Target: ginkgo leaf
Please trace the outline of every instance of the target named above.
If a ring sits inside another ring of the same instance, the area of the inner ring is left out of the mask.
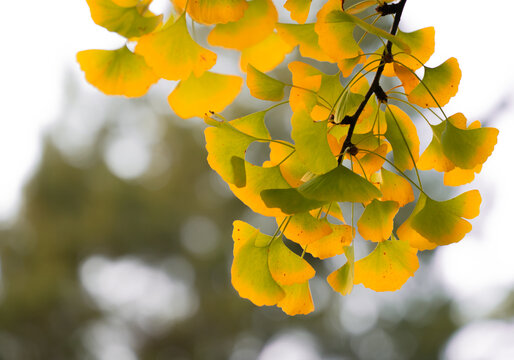
[[[139,0],[112,0],[116,5],[124,7],[133,7],[137,5],[141,1]]]
[[[412,227],[412,218],[418,214],[425,205],[427,197],[421,194],[410,216],[397,230],[397,234],[400,240],[408,242],[410,246],[422,251],[425,250],[431,250],[437,247],[437,244],[430,241],[421,235],[415,230]]]
[[[307,314],[314,311],[314,305],[312,299],[311,293],[309,288],[308,281],[296,284],[288,285],[282,285],[282,289],[283,289],[285,293],[285,297],[280,300],[277,304],[286,314],[292,316],[302,314]]]
[[[284,178],[289,184],[292,187],[297,187],[303,184],[302,178],[309,170],[301,160],[295,150],[288,146],[276,142],[272,142],[269,144],[270,150],[270,164],[273,166],[278,165]]]
[[[198,0],[194,1],[182,0],[171,0],[180,14],[187,4],[187,12],[195,21],[206,25],[219,24],[223,24],[236,21],[242,18],[249,5],[245,0]]]
[[[423,194],[419,197],[426,197],[424,205],[411,219],[411,227],[426,239],[438,245],[446,245],[460,241],[471,229],[471,224],[462,218],[472,219],[478,215],[481,201],[481,197],[478,190],[470,190],[452,199],[444,201],[436,201]]]
[[[217,55],[211,51],[204,48],[197,44],[191,37],[188,31],[185,16],[180,16],[176,21],[170,18],[164,27],[158,31],[144,36],[139,40],[135,50],[137,54],[143,55],[145,59],[158,75],[169,80],[176,80],[187,79],[192,73],[197,77],[199,77],[216,63]]]
[[[286,247],[282,240],[280,238],[276,238],[270,245],[268,257],[268,265],[272,277],[279,285],[290,285],[298,283],[302,283],[314,277],[315,271],[309,264],[309,263]]]
[[[410,246],[408,242],[393,239],[388,241],[379,242],[374,251],[364,258],[359,260],[355,264],[354,284],[362,284],[366,287],[379,292],[386,291],[394,291],[400,289],[411,275],[412,277],[419,266],[416,249]]]
[[[249,63],[247,71],[247,84],[251,94],[255,97],[262,100],[279,101],[284,97],[284,89],[285,85],[284,83],[269,76],[261,72],[254,67]]]
[[[343,166],[338,166],[327,173],[316,177],[310,180],[299,187],[298,191],[307,198],[330,202],[367,202],[372,200],[381,196],[381,192],[374,186],[370,182]]]
[[[371,203],[367,205],[357,224],[360,235],[365,239],[375,242],[379,242],[387,240],[391,235],[393,229],[393,225],[394,218],[399,208],[398,202],[392,201],[380,201],[375,199]]]
[[[425,108],[443,106],[447,104],[452,97],[456,95],[462,74],[457,61],[455,58],[451,58],[435,68],[425,67],[425,72],[421,83],[418,84],[408,95],[408,100],[412,103]]]
[[[315,25],[315,30],[319,38],[319,45],[324,52],[332,58],[333,62],[338,62],[343,59],[354,58],[360,55],[361,51],[354,38],[353,34],[355,25],[340,8],[340,1],[328,1],[317,14],[317,21]]]
[[[233,233],[234,247],[234,259],[232,265],[231,272],[232,284],[241,297],[248,299],[258,306],[267,305],[274,305],[284,297],[285,293],[281,287],[275,282],[270,272],[268,262],[268,247],[255,247],[255,240],[260,231],[241,221],[235,221]]]
[[[343,86],[341,85],[340,78],[339,74],[330,75],[328,74],[322,74],[320,87],[316,94],[316,104],[312,108],[310,112],[310,116],[316,121],[323,121],[328,119],[331,114],[331,110],[336,103],[340,95],[343,90]]]
[[[303,212],[292,215],[284,231],[284,235],[290,240],[296,242],[304,248],[308,245],[319,240],[329,234],[332,233],[333,229],[326,219],[320,219],[313,216],[308,212]],[[277,218],[277,224],[282,222],[284,218]]]
[[[382,193],[381,201],[394,201],[398,203],[400,208],[409,203],[414,201],[414,195],[411,184],[405,179],[401,176],[394,173],[382,167],[380,174],[381,174],[380,189]]]
[[[290,12],[290,18],[301,24],[305,23],[309,14],[311,4],[312,0],[286,0],[285,5],[284,3],[284,8]]]
[[[449,186],[458,186],[462,185],[467,184],[473,181],[475,177],[475,174],[480,172],[482,168],[482,165],[478,165],[472,169],[463,169],[456,167],[448,172],[444,173],[443,180],[444,185]]]
[[[94,22],[110,31],[115,32],[127,38],[139,37],[152,31],[161,23],[162,15],[156,16],[148,10],[143,15],[136,6],[130,7],[126,7],[120,6],[110,0],[86,0],[89,6],[91,12],[91,16]]]
[[[103,92],[108,95],[124,95],[128,97],[136,97],[144,95],[148,90],[151,85],[160,79],[145,62],[142,56],[132,53],[125,45],[121,48],[116,50],[88,50],[82,51],[77,54],[77,60],[80,65],[81,69],[85,72],[86,80]]]
[[[446,172],[451,170],[455,168],[455,164],[444,154],[443,148],[441,142],[441,136],[443,132],[446,127],[446,121],[439,124],[431,126],[433,133],[433,137],[429,145],[422,154],[419,159],[417,163],[418,169],[423,170],[427,170],[434,169],[439,172]]]
[[[210,111],[217,112],[223,111],[236,97],[239,93],[242,85],[242,78],[232,75],[227,75],[214,73],[206,71],[202,76],[198,77],[192,75],[187,79],[181,81],[168,98],[169,104],[176,114],[182,118],[190,118],[196,116],[202,117]]]
[[[353,169],[354,172],[365,177],[367,177],[381,169],[385,161],[385,158],[389,150],[389,146],[387,143],[383,143],[375,149],[374,149],[372,153],[365,153],[365,155],[357,159]]]
[[[393,149],[394,161],[395,165],[402,171],[411,170],[414,166],[419,157],[419,140],[415,126],[408,116],[408,115],[395,105],[388,105],[386,113],[387,130],[385,133],[386,139],[390,142]]]
[[[278,19],[278,14],[276,8],[271,0],[253,0],[248,3],[249,5],[242,18],[234,22],[230,22],[225,24],[218,24],[210,33],[207,39],[211,45],[240,50],[254,45],[263,40],[273,32],[276,23]]]
[[[293,47],[282,39],[277,33],[273,32],[267,38],[251,47],[246,48],[241,51],[240,68],[245,72],[248,64],[250,64],[262,72],[267,72],[272,70],[284,60],[286,55],[292,51]]]
[[[253,211],[265,216],[280,217],[285,216],[284,212],[277,208],[268,207],[261,197],[261,191],[272,189],[290,189],[289,185],[282,176],[280,170],[277,166],[269,167],[264,167],[256,166],[246,161],[244,163],[245,167],[246,183],[244,187],[239,188],[235,185],[229,184],[230,188],[234,194],[238,198]]]
[[[352,57],[353,58],[348,58],[340,59],[337,64],[341,72],[344,77],[349,77],[357,65],[365,63],[366,58],[363,55],[362,51],[360,51],[358,56]]]
[[[336,256],[344,253],[344,249],[351,244],[353,237],[353,230],[351,226],[347,225],[331,225],[333,231],[330,234],[326,235],[311,243],[306,247],[306,251],[317,258],[324,259]]]
[[[345,254],[347,258],[347,262],[340,268],[330,274],[327,278],[328,282],[335,291],[341,293],[342,295],[346,295],[350,294],[353,288],[354,280],[354,265],[355,265],[353,249],[349,248],[345,248]]]
[[[441,136],[442,149],[445,155],[457,166],[464,169],[472,169],[479,165],[483,164],[491,154],[497,142],[498,129],[492,128],[480,128],[466,129],[464,124],[463,129],[453,125],[460,121],[466,122],[463,114],[458,113],[445,120],[446,126]]]
[[[310,171],[316,174],[324,174],[337,166],[337,161],[330,149],[326,135],[327,131],[327,122],[314,122],[310,116],[303,110],[294,113],[291,119],[292,127],[291,137],[295,142],[295,146],[296,152],[299,158],[306,166]]]
[[[368,9],[373,6],[377,6],[377,1],[375,0],[365,0],[367,1],[362,1],[352,5],[351,7],[344,9],[344,11],[350,14],[355,15],[360,13]],[[390,2],[391,0],[387,1],[384,2]],[[344,0],[342,2],[344,5]]]
[[[276,27],[278,34],[288,43],[292,46],[296,46],[299,45],[300,54],[305,57],[309,57],[319,61],[332,61],[330,56],[327,55],[320,47],[318,41],[318,36],[314,29],[315,24],[287,24],[277,23]]]
[[[393,64],[395,74],[401,82],[403,87],[406,94],[410,93],[420,82],[416,74],[410,69],[404,66],[397,63]]]
[[[326,201],[320,201],[316,199],[310,199],[304,196],[294,188],[280,189],[265,189],[260,193],[263,203],[269,208],[278,208],[285,214],[296,214],[318,208],[326,204]]]
[[[241,187],[245,185],[246,181],[246,176],[244,183],[236,181],[238,173],[235,168],[234,164],[241,164],[241,162],[233,159],[238,159],[243,160],[247,149],[251,143],[259,139],[266,139],[270,138],[264,122],[265,112],[261,112],[253,113],[238,119],[226,122],[214,122],[215,126],[206,128],[205,130],[206,148],[208,152],[207,160],[211,168],[215,170],[226,182]],[[244,172],[244,160],[243,163],[243,170]]]

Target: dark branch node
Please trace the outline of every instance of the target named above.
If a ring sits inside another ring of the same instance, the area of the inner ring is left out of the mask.
[[[384,104],[388,102],[388,97],[380,85],[377,85],[374,90],[374,92],[379,102],[380,103]]]
[[[376,9],[376,10],[381,16],[385,16],[393,14],[395,14],[399,11],[400,7],[400,3],[389,4],[385,3],[381,5],[379,5]]]

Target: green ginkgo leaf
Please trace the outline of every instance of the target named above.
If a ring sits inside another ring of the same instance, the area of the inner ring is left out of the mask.
[[[367,205],[357,224],[359,232],[364,239],[376,242],[386,241],[391,235],[393,228],[393,221],[395,216],[398,211],[399,207],[398,203],[394,201],[380,201],[375,199],[371,203]]]
[[[284,96],[284,91],[285,85],[284,83],[269,76],[258,70],[250,64],[248,64],[247,71],[247,84],[250,91],[251,95],[259,99],[264,100],[277,101],[281,100]]]
[[[304,197],[296,188],[289,188],[287,189],[269,189],[263,190],[260,194],[263,201],[268,208],[278,208],[286,214],[296,214],[318,208],[327,203],[326,201],[319,201],[315,199],[311,199]]]
[[[330,274],[327,279],[328,282],[335,291],[341,293],[342,295],[346,295],[350,294],[353,288],[354,280],[354,268],[355,262],[354,257],[354,253],[352,248],[346,248],[345,253],[347,261],[343,266]]]
[[[406,113],[396,106],[392,105],[388,105],[386,116],[387,130],[385,134],[386,138],[390,142],[393,149],[394,161],[395,165],[402,171],[411,170],[414,166],[419,157],[419,140],[415,126]]]
[[[381,196],[381,192],[371,183],[347,168],[343,166],[338,166],[327,173],[318,176],[301,185],[298,190],[302,195],[310,199],[314,199],[319,201],[334,202],[360,202],[365,203]]]

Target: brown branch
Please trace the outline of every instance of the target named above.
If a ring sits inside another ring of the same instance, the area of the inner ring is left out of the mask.
[[[346,137],[343,143],[338,159],[338,164],[341,165],[346,149],[352,149],[355,147],[351,141],[356,124],[358,119],[372,95],[375,94],[380,101],[386,101],[387,99],[383,90],[380,85],[380,80],[386,63],[392,62],[392,42],[388,41],[382,55],[379,66],[371,85],[361,103],[356,111],[353,115],[346,115],[343,119],[340,124],[349,124],[350,126]],[[384,4],[378,7],[377,11],[383,16],[391,14],[395,14],[393,24],[390,32],[391,36],[396,34],[404,7],[407,0],[401,0],[397,3],[393,4]]]

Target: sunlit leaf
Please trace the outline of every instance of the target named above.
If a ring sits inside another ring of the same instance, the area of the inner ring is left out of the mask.
[[[277,101],[281,100],[284,96],[284,90],[285,84],[261,72],[254,67],[249,63],[247,71],[247,84],[251,94],[255,97],[262,100],[266,100]]]
[[[306,166],[310,171],[316,174],[322,174],[327,172],[337,166],[337,160],[332,154],[327,139],[327,122],[314,122],[310,116],[304,111],[296,111],[291,119],[292,125],[292,131],[291,135],[295,143],[296,152],[299,158]]]
[[[454,125],[460,117],[465,125],[465,118],[463,114],[458,113],[447,119],[445,128],[441,135],[442,149],[445,155],[457,166],[464,169],[472,169],[479,165],[483,164],[491,154],[497,142],[498,129],[492,128],[474,128],[472,129],[460,128]]]
[[[288,43],[292,46],[299,45],[300,54],[305,57],[309,57],[319,61],[332,61],[330,57],[320,48],[318,41],[318,36],[314,29],[314,24],[286,24],[278,23],[276,27],[278,34]]]
[[[205,72],[202,76],[198,77],[191,75],[187,80],[182,80],[168,98],[169,104],[176,114],[182,118],[190,118],[196,116],[202,117],[210,111],[217,112],[223,111],[236,97],[239,93],[242,85],[242,79],[237,76],[220,74],[209,72]]]
[[[94,22],[110,31],[115,32],[127,38],[139,37],[152,31],[161,23],[162,15],[156,16],[148,10],[143,15],[136,6],[130,7],[126,7],[120,6],[110,0],[86,0],[89,6],[91,12],[91,16]]]
[[[217,24],[223,24],[239,20],[244,14],[249,5],[245,0],[197,0],[193,1],[181,0],[172,0],[179,13],[183,10],[187,3],[187,13],[197,22],[208,25]]]
[[[286,0],[284,7],[286,9],[290,12],[290,17],[297,22],[303,24],[307,19],[309,12],[312,0]]]
[[[421,83],[420,83],[407,95],[410,102],[425,108],[441,106],[441,107],[447,104],[452,97],[456,95],[462,74],[457,61],[455,58],[451,58],[435,68],[425,67],[425,72]]]
[[[375,199],[371,203],[367,205],[357,224],[360,235],[365,239],[375,242],[379,242],[387,240],[391,235],[393,228],[393,221],[395,216],[398,211],[399,207],[398,203],[394,201],[380,201]]]
[[[333,231],[326,235],[311,243],[307,246],[306,251],[317,258],[324,259],[336,256],[344,253],[344,249],[351,244],[353,237],[353,230],[351,226],[347,225],[331,225]]]
[[[443,181],[444,185],[449,186],[458,186],[462,185],[467,184],[473,181],[475,177],[475,174],[480,172],[482,168],[482,165],[478,165],[472,169],[463,169],[456,167],[448,172],[444,173]]]
[[[411,226],[415,230],[422,236],[428,240],[438,245],[445,245],[460,241],[471,229],[471,224],[462,218],[470,219],[478,216],[481,200],[481,196],[477,190],[470,190],[452,199],[444,201],[436,201],[422,194],[419,197],[426,197],[424,205],[417,214],[411,216]]]
[[[385,161],[385,158],[387,154],[390,146],[386,143],[382,143],[380,146],[373,150],[373,153],[365,153],[365,155],[356,161],[355,160],[353,171],[358,174],[367,177],[381,169]]]
[[[326,219],[319,219],[313,216],[308,212],[302,212],[291,216],[287,227],[284,231],[284,235],[290,240],[296,242],[304,248],[308,245],[319,240],[332,232],[332,228]],[[277,218],[277,223],[283,222],[283,218]]]
[[[346,295],[352,292],[354,281],[354,265],[355,265],[353,249],[347,249],[345,250],[345,254],[347,258],[347,262],[340,268],[329,275],[327,279],[328,282],[335,291],[341,293],[342,295]]]
[[[395,164],[401,171],[410,170],[414,167],[414,163],[419,159],[419,140],[415,126],[406,113],[396,106],[392,105],[388,105],[388,109],[386,111],[387,130],[385,134],[386,138],[390,142],[393,149],[394,161]]]
[[[270,245],[268,257],[268,263],[271,275],[276,282],[281,285],[290,285],[298,283],[302,283],[314,277],[315,271],[309,264],[309,263],[286,247],[282,240],[280,238],[276,238]]]
[[[270,35],[273,31],[278,18],[278,14],[272,0],[253,0],[248,3],[249,5],[242,18],[234,22],[230,22],[225,24],[218,24],[210,33],[207,39],[211,45],[240,50],[255,45]]]
[[[437,247],[437,244],[431,242],[416,231],[412,227],[412,218],[418,214],[425,205],[427,197],[421,194],[409,218],[398,228],[397,233],[400,240],[408,242],[410,246],[419,250],[431,250]]]
[[[232,284],[241,297],[251,300],[255,304],[259,306],[266,305],[274,305],[284,297],[285,293],[279,285],[275,281],[271,275],[268,264],[268,247],[255,247],[255,240],[259,234],[258,230],[241,221],[235,221],[233,233],[234,247],[234,259],[232,265],[231,272]]]
[[[333,202],[367,202],[372,200],[381,196],[381,192],[369,182],[360,176],[343,166],[338,166],[327,173],[316,177],[300,186],[298,189],[301,194],[308,198],[315,199],[322,201]]]
[[[354,284],[362,284],[366,287],[376,291],[394,291],[400,289],[419,267],[419,262],[417,256],[417,250],[404,241],[398,240],[391,240],[378,243],[374,251],[364,258],[359,260],[355,264]]]
[[[396,201],[401,208],[408,203],[414,201],[414,195],[411,184],[405,179],[401,176],[382,168],[381,171],[381,176],[380,189],[382,193],[381,201]]]
[[[266,139],[270,138],[264,122],[265,112],[257,112],[229,122],[214,122],[215,126],[206,128],[205,130],[206,148],[208,152],[207,160],[211,168],[215,170],[226,182],[240,187],[245,185],[245,183],[237,183],[236,178],[237,172],[234,168],[234,158],[239,159],[244,159],[246,151],[250,144],[258,139]]]
[[[133,53],[125,46],[116,50],[88,50],[82,51],[77,54],[77,61],[79,62],[81,69],[85,72],[86,80],[103,92],[108,95],[124,95],[128,97],[136,97],[144,95],[152,84],[158,81],[159,77],[155,75],[151,68],[149,68],[142,57]]]
[[[303,184],[302,178],[309,170],[301,160],[295,150],[280,143],[273,142],[269,144],[270,148],[270,165],[279,165],[282,174],[284,178],[289,184],[292,187],[297,187]]]
[[[248,63],[250,64],[262,72],[271,71],[283,61],[288,53],[292,51],[293,47],[282,39],[277,33],[273,32],[262,41],[250,47],[243,49],[241,52],[240,66],[243,71],[246,71]]]
[[[286,314],[291,316],[296,315],[303,314],[307,314],[314,311],[314,305],[312,299],[311,293],[309,288],[308,281],[304,281],[306,282],[296,284],[288,285],[282,285],[282,288],[285,292],[285,297],[280,300],[277,304]]]
[[[356,65],[365,63],[366,58],[362,55],[362,51],[358,56],[357,56],[350,58],[345,58],[338,61],[338,67],[344,77],[349,77],[353,71],[356,66]]]
[[[445,156],[441,142],[441,136],[443,132],[446,127],[446,120],[437,125],[431,127],[433,132],[433,136],[432,140],[429,145],[422,154],[418,160],[417,165],[420,170],[427,170],[434,169],[439,172],[446,172],[452,170],[456,165],[449,159]]]
[[[139,40],[135,50],[137,54],[143,55],[145,59],[158,75],[169,80],[176,80],[187,79],[193,73],[196,77],[200,77],[204,72],[214,66],[217,57],[215,53],[200,46],[191,37],[187,28],[185,16],[181,16],[175,21],[171,18],[163,28],[158,31],[144,36]]]

